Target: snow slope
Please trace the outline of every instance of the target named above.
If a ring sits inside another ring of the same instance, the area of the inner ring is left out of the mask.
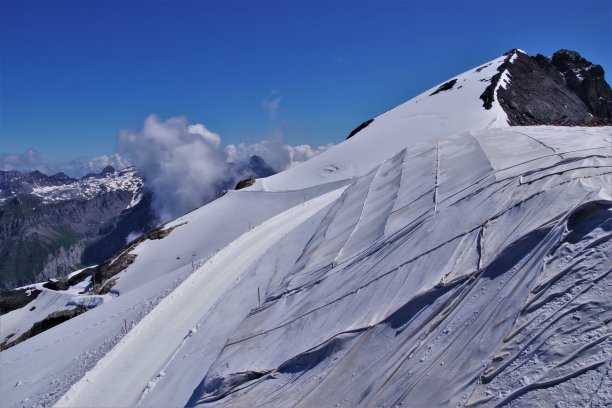
[[[523,406],[536,399],[540,405],[599,406],[612,403],[609,369],[612,358],[610,268],[612,221],[612,128],[507,127],[497,102],[487,111],[479,97],[507,55],[458,76],[453,88],[435,93],[437,87],[380,116],[355,136],[305,163],[227,195],[167,225],[175,228],[165,239],[145,241],[134,250],[137,260],[118,276],[114,297],[88,312],[0,353],[0,398],[3,406],[47,405],[58,401],[58,406],[360,406]]]
[[[340,188],[285,211],[246,233],[221,250],[211,258],[166,298],[150,313],[82,379],[58,402],[57,406],[92,406],[102,402],[109,406],[132,406],[137,403],[142,389],[147,385],[147,378],[153,378],[157,372],[178,350],[191,334],[195,332],[199,321],[234,283],[239,280],[245,269],[287,233],[338,198],[345,188]],[[128,372],[134,370],[140,374],[129,381],[115,373]],[[248,313],[248,310],[236,311],[240,314]],[[88,384],[97,384],[93,388]]]

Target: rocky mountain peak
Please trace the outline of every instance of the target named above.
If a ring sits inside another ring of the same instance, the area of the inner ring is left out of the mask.
[[[115,172],[116,170],[113,166],[109,165],[102,170],[100,174],[105,175],[110,174]]]
[[[507,114],[510,125],[532,125],[536,124],[555,125],[599,125],[610,124],[612,120],[612,92],[605,78],[603,68],[583,58],[578,52],[564,49],[557,51],[550,58],[539,54],[534,57],[515,49],[505,54],[508,58],[499,68],[499,76],[492,78],[491,84],[488,88],[488,93],[483,94],[484,107],[490,109],[493,90],[497,90],[495,97]],[[508,72],[509,80],[506,85],[498,87],[498,81],[504,71]]]

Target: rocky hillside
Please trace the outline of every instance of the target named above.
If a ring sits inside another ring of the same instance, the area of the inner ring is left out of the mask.
[[[155,227],[158,221],[152,209],[153,192],[146,188],[143,176],[133,167],[117,171],[109,166],[97,174],[89,174],[80,179],[70,178],[62,172],[49,176],[37,171],[22,173],[15,171],[0,171],[0,287],[11,288],[65,275],[81,267],[101,263],[123,247],[131,234],[144,232]],[[252,156],[248,161],[232,165],[226,178],[217,184],[218,197],[234,187],[237,181],[251,177],[266,177],[276,173],[260,156]]]
[[[80,179],[71,178],[62,173],[49,176],[37,171],[26,173],[11,171],[0,171],[0,286],[12,287],[50,278],[73,271],[83,263],[82,254],[100,239],[109,235],[124,223],[134,224],[136,219],[140,227],[154,226],[154,218],[150,211],[149,202],[143,194],[143,178],[132,168],[117,171],[109,166],[98,174],[90,174]],[[126,236],[132,231],[126,231],[111,244],[113,252],[124,245]],[[100,257],[90,255],[87,263],[94,262]]]

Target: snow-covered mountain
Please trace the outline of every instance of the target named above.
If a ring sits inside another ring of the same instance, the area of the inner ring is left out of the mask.
[[[109,166],[97,174],[90,174],[80,179],[71,178],[62,173],[49,176],[37,171],[23,173],[15,171],[0,171],[0,286],[12,287],[62,275],[72,271],[81,264],[96,264],[122,247],[128,234],[138,228],[147,229],[155,225],[154,217],[150,210],[150,198],[143,188],[144,179],[133,167],[117,171]],[[108,251],[99,248],[102,238]]]
[[[530,100],[519,86],[529,74],[513,68],[530,56],[515,50],[462,74],[371,120],[344,142],[298,166],[227,194],[141,238],[64,290],[39,287],[20,290],[11,311],[0,316],[0,340],[25,339],[0,354],[1,390],[3,406],[220,406],[334,407],[379,406],[554,406],[604,406],[612,402],[609,370],[612,358],[610,278],[612,181],[612,127],[508,126],[526,106],[552,103],[545,92]],[[510,92],[527,99],[528,105],[500,99]],[[43,325],[72,318],[28,339]],[[564,109],[574,110],[586,103],[578,97]]]
[[[133,199],[127,207],[130,208],[138,203],[142,197],[141,191],[144,181],[142,176],[138,174],[136,168],[131,167],[117,171],[110,166],[108,166],[98,174],[89,174],[79,179],[69,177],[62,173],[48,176],[38,171],[27,173],[21,173],[17,171],[0,171],[0,204],[21,194],[28,194],[41,199],[43,204],[57,203],[70,200],[89,200],[102,193],[117,191],[132,192]]]

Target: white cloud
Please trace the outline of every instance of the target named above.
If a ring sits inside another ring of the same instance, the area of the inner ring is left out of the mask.
[[[120,170],[131,165],[131,163],[124,157],[117,153],[110,155],[104,155],[88,159],[78,160],[72,161],[58,166],[57,168],[69,175],[75,177],[79,177],[91,173],[98,173],[108,166],[111,166],[117,170]]]
[[[261,156],[272,168],[279,172],[305,161],[323,152],[334,145],[330,144],[314,147],[306,144],[295,146],[284,144],[277,139],[266,140],[252,144],[230,144],[225,149],[229,162],[241,162],[253,155]]]
[[[17,171],[32,171],[37,170],[45,173],[49,171],[49,168],[43,162],[39,154],[36,150],[30,148],[23,153],[0,153],[0,169],[6,171],[16,170]]]
[[[142,129],[136,131],[120,130],[118,137],[118,148],[120,153],[128,157],[145,175],[147,184],[154,192],[153,208],[164,221],[185,213],[213,199],[217,192],[219,182],[227,176],[227,164],[224,153],[219,149],[220,137],[209,131],[201,124],[189,126],[185,117],[172,117],[163,121],[153,114],[145,119]]]
[[[24,154],[0,153],[0,169],[24,171],[38,170],[47,174],[63,171],[74,178],[90,173],[98,173],[108,165],[118,170],[130,166],[136,166],[145,177],[147,185],[153,192],[153,209],[162,221],[167,221],[212,201],[222,189],[235,185],[241,175],[235,168],[248,169],[251,155],[260,156],[270,167],[279,172],[309,159],[330,148],[332,144],[315,147],[306,144],[295,146],[285,144],[281,133],[277,131],[266,140],[251,144],[230,144],[223,148],[222,138],[202,124],[189,124],[185,117],[179,116],[163,120],[152,114],[145,119],[142,128],[135,130],[120,130],[117,139],[117,153],[79,160],[59,165],[46,165],[36,151],[30,148]],[[239,166],[232,168],[233,163]]]
[[[30,148],[23,153],[0,153],[0,169],[5,171],[12,170],[23,172],[28,172],[36,170],[48,175],[63,172],[72,177],[80,177],[89,173],[99,173],[101,170],[110,165],[116,169],[121,169],[130,166],[130,162],[118,154],[98,156],[90,159],[74,160],[66,163],[54,164],[45,163],[36,150]]]
[[[329,148],[331,145],[312,147],[308,145],[291,146],[282,143],[282,135],[276,133],[271,139],[252,144],[231,144],[222,149],[222,141],[219,135],[209,130],[202,124],[188,124],[186,117],[173,117],[164,121],[154,115],[145,118],[143,127],[138,131],[120,130],[118,138],[118,149],[122,158],[126,158],[144,174],[148,185],[154,192],[154,209],[162,220],[169,220],[213,200],[221,189],[236,182],[230,169],[231,163],[245,165],[253,155],[261,156],[275,171],[281,171],[298,163],[305,161]]]
[[[272,90],[269,96],[264,98],[262,102],[262,106],[265,111],[271,119],[275,119],[277,116],[280,108],[280,104],[283,98],[278,91]]]
[[[196,124],[192,125],[189,125],[187,128],[190,133],[199,135],[205,140],[216,148],[219,148],[221,144],[221,139],[219,135],[208,130],[204,125],[200,124]]]

